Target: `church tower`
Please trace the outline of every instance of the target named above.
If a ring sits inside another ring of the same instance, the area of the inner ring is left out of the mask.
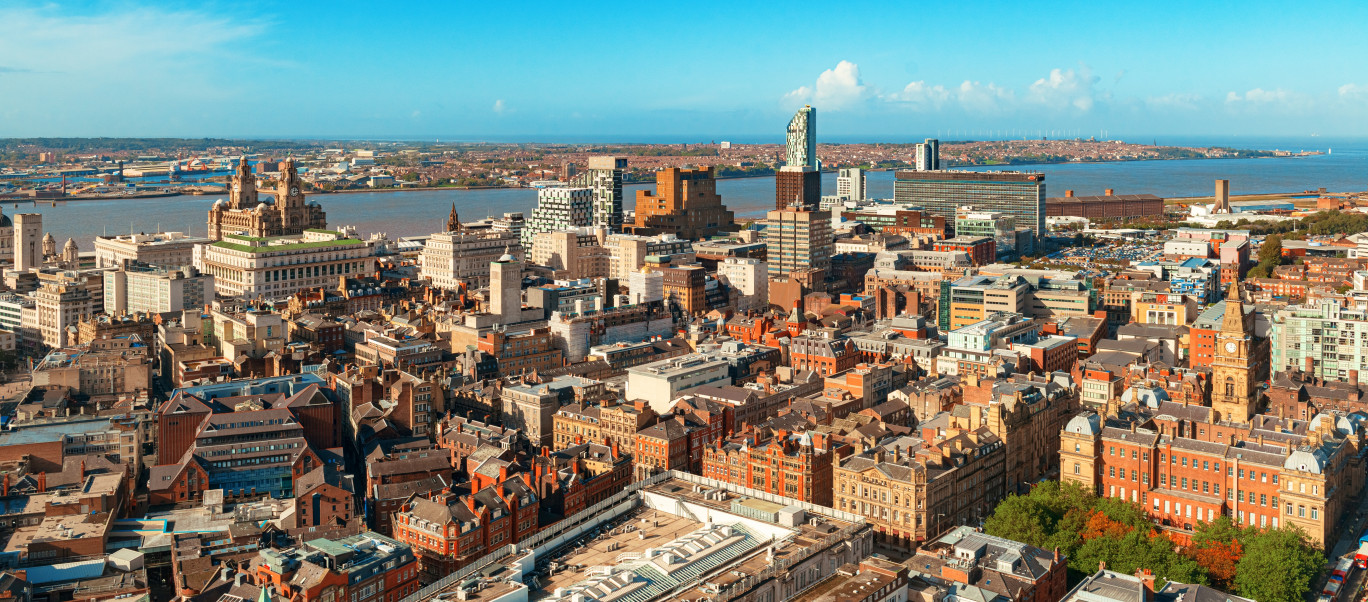
[[[456,208],[453,202],[446,228],[446,232],[460,232],[464,229],[462,224],[459,219]]]
[[[1220,421],[1239,423],[1247,423],[1258,410],[1259,392],[1254,379],[1254,360],[1251,356],[1252,340],[1252,325],[1250,319],[1246,316],[1240,294],[1238,282],[1234,282],[1228,291],[1221,330],[1216,334],[1216,346],[1212,363],[1212,407]]]

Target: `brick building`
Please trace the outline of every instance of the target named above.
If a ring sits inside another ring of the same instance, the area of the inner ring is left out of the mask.
[[[833,440],[828,434],[814,431],[790,432],[780,430],[767,439],[757,440],[755,431],[743,433],[704,449],[702,475],[737,485],[820,505],[832,506],[832,467],[837,458],[850,452],[850,448]]]

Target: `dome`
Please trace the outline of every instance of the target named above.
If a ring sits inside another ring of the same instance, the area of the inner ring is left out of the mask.
[[[1066,425],[1065,430],[1070,433],[1090,435],[1097,435],[1100,431],[1100,416],[1094,413],[1080,414],[1071,419]]]
[[[13,227],[13,224],[10,218],[2,213],[0,213],[0,227]]]
[[[77,249],[77,245],[72,238],[68,238],[64,246],[65,249]]]
[[[1318,448],[1313,451],[1310,447],[1303,446],[1290,453],[1284,463],[1284,468],[1317,474],[1322,474],[1326,463],[1323,452]]]
[[[225,199],[218,199],[213,203],[212,208],[216,210],[221,209],[226,205]]]
[[[496,262],[503,263],[511,263],[517,261],[516,257],[509,253],[504,253]]]
[[[49,231],[44,236],[42,240],[46,243],[47,242],[51,242],[55,244],[55,239]]]

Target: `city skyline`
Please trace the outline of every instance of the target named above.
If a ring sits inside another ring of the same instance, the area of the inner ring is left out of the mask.
[[[545,140],[604,137],[624,140],[676,136],[685,141],[771,132],[799,107],[809,103],[823,112],[823,136],[832,140],[1051,136],[1250,135],[1281,136],[1368,136],[1368,43],[1352,29],[1368,15],[1368,8],[1347,3],[1309,9],[1273,3],[1197,6],[1171,4],[1135,9],[1078,4],[1051,7],[958,5],[905,14],[881,8],[794,6],[793,11],[825,11],[841,18],[792,20],[766,7],[699,6],[665,27],[644,27],[653,16],[629,5],[593,10],[537,3],[512,18],[498,6],[424,7],[421,13],[378,18],[371,9],[306,3],[284,6],[248,2],[174,11],[154,4],[59,3],[0,7],[0,18],[11,25],[0,49],[0,88],[10,92],[0,108],[0,136],[179,136]]]

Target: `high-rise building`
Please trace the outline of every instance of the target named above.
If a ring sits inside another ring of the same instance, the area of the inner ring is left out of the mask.
[[[659,234],[672,233],[683,239],[701,239],[715,235],[724,227],[733,223],[734,214],[726,209],[717,193],[713,167],[708,166],[691,169],[669,168],[657,172],[656,192],[643,190],[637,192],[635,228],[641,234]]]
[[[961,206],[972,206],[979,211],[1000,212],[1014,216],[1019,227],[1029,228],[1037,238],[1045,232],[1045,175],[1038,173],[1011,172],[926,171],[904,170],[895,173],[894,195],[896,203],[919,206],[929,213],[953,219]]]
[[[782,209],[795,204],[812,209],[819,205],[821,193],[820,176],[820,167],[816,153],[816,110],[810,105],[798,110],[790,122],[787,129],[785,164],[776,174],[776,209]]]
[[[606,228],[613,232],[620,231],[623,225],[623,201],[622,178],[628,163],[626,158],[607,156],[589,158],[588,168],[585,172],[567,178],[570,186],[588,188],[592,190],[592,226]],[[567,174],[573,174],[573,164],[567,164]]]
[[[834,245],[829,212],[790,208],[768,211],[767,216],[767,226],[764,231],[767,250],[768,273],[771,280],[790,277],[798,272],[807,272],[810,278],[809,286],[822,283],[830,268]]]
[[[915,148],[915,169],[919,171],[932,171],[940,169],[939,156],[939,142],[937,139],[927,138],[924,143],[918,143]]]
[[[816,109],[808,105],[797,111],[788,126],[787,130],[785,166],[794,167],[818,167],[816,151]]]
[[[555,231],[592,225],[593,215],[594,188],[543,188],[538,191],[538,206],[533,210],[532,215],[520,232],[522,245],[526,251],[532,248],[534,234]]]
[[[768,308],[768,291],[767,274],[768,266],[765,261],[754,258],[728,257],[717,265],[717,276],[726,279],[729,285],[739,292],[737,312],[745,312],[751,310],[763,311]]]
[[[41,246],[41,241],[43,236],[42,223],[42,215],[35,213],[16,214],[14,220],[15,249],[14,256],[14,265],[16,270],[21,272],[40,267],[43,261],[43,250]]]
[[[864,171],[859,168],[840,168],[837,180],[837,196],[847,200],[860,201],[866,199],[866,179]]]

